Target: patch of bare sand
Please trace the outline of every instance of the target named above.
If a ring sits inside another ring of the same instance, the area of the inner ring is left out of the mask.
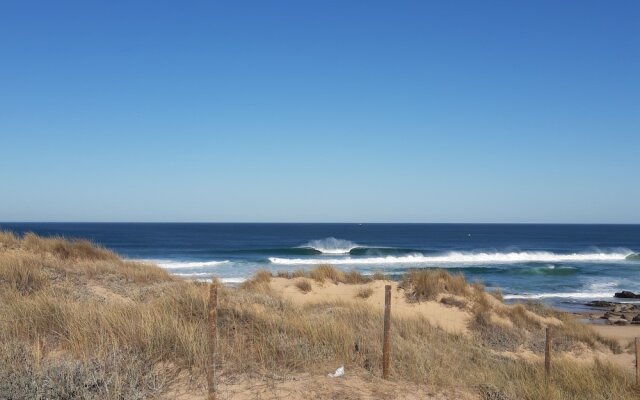
[[[614,325],[606,325],[592,324],[591,326],[599,333],[603,336],[616,339],[622,341],[631,341],[636,337],[640,337],[640,325],[630,325],[626,326]]]
[[[592,324],[592,326],[596,332],[603,336],[615,339],[622,345],[623,349],[628,349],[631,351],[626,351],[620,354],[606,354],[600,357],[625,368],[635,368],[635,356],[631,350],[633,347],[633,342],[635,337],[640,337],[640,326],[636,325],[625,326]]]
[[[114,302],[125,303],[129,304],[133,302],[130,299],[112,291],[102,286],[92,282],[87,285],[90,291],[94,294],[108,302]]]
[[[399,399],[416,400],[420,399],[441,400],[475,400],[479,397],[464,391],[453,389],[446,391],[439,391],[426,386],[404,381],[384,380],[378,378],[363,370],[351,370],[347,367],[345,376],[338,378],[330,378],[323,374],[300,373],[284,376],[273,377],[261,376],[247,376],[221,377],[217,386],[218,399],[243,400],[256,399],[260,400],[283,399],[360,399],[364,400],[383,399]],[[164,399],[195,400],[206,399],[206,389],[204,385],[197,385],[184,380],[179,382],[168,392],[160,398]]]
[[[336,284],[328,280],[321,284],[308,278],[311,284],[312,290],[308,292],[302,292],[295,284],[298,280],[307,278],[288,279],[284,278],[273,278],[270,283],[271,289],[275,292],[281,294],[284,298],[301,305],[331,301],[355,302],[368,304],[375,308],[384,310],[384,287],[388,284],[392,286],[392,316],[406,318],[414,318],[421,315],[433,325],[437,326],[450,333],[456,333],[469,334],[467,325],[472,315],[467,311],[459,309],[455,307],[447,306],[435,301],[430,301],[415,303],[407,302],[404,290],[399,288],[397,282],[379,280],[364,284],[346,284],[340,283]],[[362,288],[370,288],[373,292],[368,298],[357,297]]]
[[[610,351],[594,350],[583,344],[583,345],[573,351],[554,354],[554,358],[563,358],[573,362],[584,363],[592,363],[597,359],[612,363],[628,370],[635,368],[635,356],[629,349],[634,337],[640,336],[640,327],[628,326],[621,326],[599,325],[591,324],[595,331],[603,336],[615,339],[622,345],[622,348],[628,350],[616,355]],[[525,349],[520,348],[515,352],[501,352],[501,354],[514,359],[519,358],[532,362],[544,360],[543,354],[537,354]],[[553,324],[554,320],[560,321],[554,318],[546,319]]]

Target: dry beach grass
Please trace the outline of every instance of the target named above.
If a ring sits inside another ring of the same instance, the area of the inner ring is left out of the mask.
[[[219,338],[218,379],[221,398],[309,397],[314,398],[441,398],[528,399],[631,399],[640,396],[630,371],[606,361],[622,349],[616,340],[604,338],[567,315],[534,303],[509,307],[477,285],[469,285],[463,278],[438,271],[414,271],[394,285],[392,359],[391,382],[380,381],[382,314],[379,304],[380,288],[389,282],[339,270],[327,265],[312,270],[278,274],[262,271],[238,288],[220,286],[218,313]],[[207,353],[207,284],[176,279],[156,266],[121,260],[115,253],[83,241],[70,241],[60,238],[46,239],[30,234],[20,237],[4,231],[0,239],[0,399],[54,398],[132,399],[177,397],[204,398],[204,369]],[[543,327],[554,327],[554,377],[546,386],[541,362]],[[434,318],[452,318],[459,315],[462,329],[449,330],[434,323]],[[338,383],[326,377],[326,373],[344,364],[348,374]],[[407,310],[437,311],[438,315],[401,312],[403,306]]]

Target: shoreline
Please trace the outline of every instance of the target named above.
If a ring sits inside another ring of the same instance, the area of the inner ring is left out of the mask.
[[[630,344],[636,337],[640,337],[640,305],[636,303],[632,303],[623,301],[602,301],[600,306],[593,305],[595,302],[588,302],[583,304],[587,310],[583,311],[574,311],[568,312],[583,323],[590,326],[597,332],[602,335],[619,341],[623,344]],[[567,312],[567,311],[557,307],[553,307],[560,311]]]

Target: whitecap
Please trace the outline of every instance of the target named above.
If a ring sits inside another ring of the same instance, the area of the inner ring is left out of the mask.
[[[387,256],[383,257],[318,259],[319,258],[286,258],[270,257],[269,261],[273,264],[290,265],[312,265],[322,263],[355,265],[374,264],[418,264],[431,263],[436,264],[459,263],[507,263],[530,262],[568,262],[572,261],[589,262],[624,261],[626,256],[632,252],[588,253],[559,254],[550,252],[526,252],[511,252],[505,253],[495,252],[491,253],[485,252],[472,253],[452,252],[442,255],[428,256],[418,253],[402,256]]]
[[[350,241],[341,239],[337,239],[333,237],[323,239],[319,240],[313,240],[302,246],[302,248],[308,248],[313,249],[320,252],[324,254],[348,254],[352,250],[361,246]]]
[[[504,295],[503,298],[507,300],[512,299],[535,299],[558,298],[573,298],[580,299],[603,298],[609,298],[613,297],[613,292],[559,292],[557,293],[546,293],[524,294],[520,294]]]

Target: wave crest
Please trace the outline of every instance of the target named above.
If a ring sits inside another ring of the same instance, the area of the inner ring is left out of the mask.
[[[561,254],[549,252],[516,252],[502,253],[498,252],[490,253],[485,252],[475,253],[452,252],[446,254],[429,256],[419,253],[402,256],[368,257],[364,258],[336,258],[332,259],[302,258],[286,258],[270,257],[269,261],[273,264],[290,265],[312,265],[320,263],[327,263],[339,265],[395,264],[426,264],[431,263],[435,264],[476,263],[512,263],[535,262],[569,262],[574,261],[589,262],[624,261],[630,252],[594,253],[583,253]]]
[[[544,299],[549,298],[566,298],[585,299],[604,298],[608,298],[613,297],[613,293],[609,292],[561,292],[557,293],[545,293],[531,294],[509,295],[505,295],[502,297],[506,300]]]
[[[318,240],[313,240],[300,247],[312,249],[324,254],[349,254],[353,249],[361,247],[353,242],[347,240],[339,239],[332,237],[327,238]]]

